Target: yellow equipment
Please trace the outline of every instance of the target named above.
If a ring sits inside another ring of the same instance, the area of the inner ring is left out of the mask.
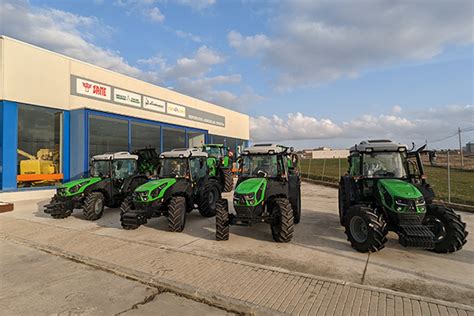
[[[24,182],[29,183],[32,185],[43,184],[46,182],[50,182],[54,183],[57,178],[62,178],[62,173],[61,175],[57,174],[57,164],[54,163],[54,156],[53,152],[49,149],[42,149],[38,150],[36,156],[30,154],[22,150],[17,149],[17,153],[22,156],[28,158],[20,161],[20,173],[17,177],[19,182]],[[53,177],[50,175],[59,175]]]

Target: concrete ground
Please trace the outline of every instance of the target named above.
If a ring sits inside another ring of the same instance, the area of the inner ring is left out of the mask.
[[[375,254],[362,254],[354,251],[346,240],[343,228],[338,224],[337,205],[337,190],[327,187],[304,183],[302,189],[303,198],[302,203],[303,212],[301,223],[296,227],[293,242],[286,244],[275,244],[271,238],[270,227],[262,223],[253,227],[231,227],[230,241],[216,242],[214,238],[214,218],[202,218],[196,210],[188,215],[185,230],[179,234],[167,232],[166,218],[157,218],[136,230],[126,231],[120,228],[119,210],[109,209],[100,220],[93,222],[83,220],[81,212],[77,211],[69,218],[62,220],[55,220],[41,210],[47,199],[14,203],[16,211],[0,215],[5,217],[20,219],[108,236],[140,243],[222,258],[229,258],[286,269],[292,271],[395,290],[474,306],[474,234],[468,235],[468,242],[462,250],[452,254],[440,255],[427,251],[403,248],[399,245],[395,235],[391,234],[385,249]],[[468,229],[474,225],[474,214],[462,213],[463,220],[468,223]],[[231,200],[231,194],[224,195]]]
[[[227,315],[230,314],[220,309],[166,292],[161,292],[157,289],[125,278],[55,256],[43,252],[29,247],[0,239],[0,303],[3,315],[96,315],[100,314],[111,315]]]

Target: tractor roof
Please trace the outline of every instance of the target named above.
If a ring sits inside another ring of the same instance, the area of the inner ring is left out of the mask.
[[[121,160],[131,159],[138,160],[138,156],[136,155],[131,154],[128,152],[117,152],[115,153],[105,153],[100,155],[96,155],[92,157],[92,160],[118,160],[123,159]]]
[[[389,140],[366,140],[368,141],[363,141],[359,144],[354,146],[350,148],[350,152],[365,152],[368,148],[370,152],[371,151],[379,152],[380,151],[399,151],[399,148],[404,148],[404,150],[406,150],[406,146],[401,144],[398,144]]]
[[[243,153],[246,154],[267,154],[278,153],[282,153],[286,151],[287,147],[281,145],[271,144],[256,144],[256,145],[244,149]]]
[[[224,145],[222,144],[204,144],[201,146],[206,147],[204,146],[213,147],[224,147]]]
[[[159,158],[188,158],[192,156],[195,157],[203,157],[207,158],[208,154],[196,148],[183,149],[179,148],[180,149],[174,149],[170,151],[161,153]]]

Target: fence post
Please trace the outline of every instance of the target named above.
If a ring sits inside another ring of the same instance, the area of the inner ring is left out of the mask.
[[[447,163],[448,181],[448,202],[451,203],[451,189],[450,172],[450,160],[449,149],[447,152]]]
[[[326,159],[324,159],[323,164],[322,172],[321,177],[321,181],[323,181],[323,179],[325,171]]]
[[[312,157],[310,157],[308,171],[307,179],[311,178],[310,177],[310,171],[311,165]]]

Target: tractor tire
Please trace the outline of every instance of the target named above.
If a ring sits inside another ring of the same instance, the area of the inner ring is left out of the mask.
[[[341,180],[339,184],[338,195],[339,220],[341,225],[341,226],[345,226],[345,220],[347,213],[348,210],[350,206],[350,202],[348,194],[346,194],[346,189],[343,181]]]
[[[290,203],[288,199],[284,198],[278,198],[274,200],[272,207],[273,208],[272,213],[274,217],[273,222],[271,226],[272,234],[274,241],[279,242],[290,242],[294,234],[294,222],[293,211]]]
[[[234,184],[232,172],[230,168],[223,168],[222,170],[224,181],[223,192],[231,192],[233,189]]]
[[[377,214],[369,207],[358,205],[354,205],[348,209],[345,219],[345,231],[348,240],[353,248],[360,252],[366,253],[369,252],[375,252],[383,249],[387,240],[386,236],[388,232],[387,224],[382,214]]]
[[[94,221],[97,220],[101,218],[103,214],[105,201],[105,198],[103,194],[99,192],[90,192],[86,197],[84,201],[83,210],[83,214],[86,220]]]
[[[219,241],[228,240],[229,238],[229,218],[228,203],[227,199],[220,199],[217,201],[216,216],[216,240]]]
[[[123,229],[128,230],[133,230],[138,228],[141,224],[138,220],[137,214],[132,211],[135,209],[131,197],[126,197],[128,198],[125,198],[120,207],[120,213],[121,225]]]
[[[168,206],[168,228],[170,232],[182,232],[185,226],[186,214],[186,201],[185,197],[180,196],[172,197]]]
[[[436,242],[435,247],[431,250],[437,253],[450,253],[462,249],[463,245],[467,242],[466,238],[468,234],[466,230],[466,224],[461,220],[461,216],[455,213],[454,210],[441,205],[431,204],[433,205],[427,205],[427,212],[424,219],[423,224],[429,226],[430,230],[434,233]]]
[[[205,185],[200,195],[198,208],[201,215],[205,217],[212,217],[216,215],[217,202],[220,198],[221,193],[220,190],[219,185],[217,181],[211,178]]]
[[[63,205],[60,203],[57,194],[55,194],[51,199],[50,203],[46,205],[45,206],[45,213],[49,214],[55,219],[63,219],[68,217],[72,214],[73,210],[64,209]]]
[[[293,210],[294,224],[299,224],[301,219],[301,189],[299,188],[297,193],[297,197],[295,203],[291,205]]]

